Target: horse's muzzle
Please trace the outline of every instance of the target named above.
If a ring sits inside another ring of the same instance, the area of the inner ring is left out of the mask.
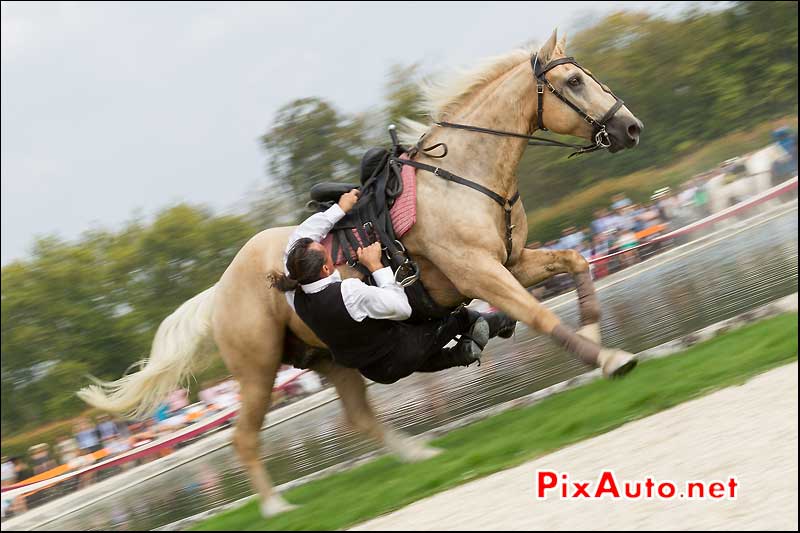
[[[611,145],[608,150],[613,153],[626,148],[630,149],[638,145],[643,125],[641,121],[632,116],[616,116],[607,123],[607,129],[611,141]]]

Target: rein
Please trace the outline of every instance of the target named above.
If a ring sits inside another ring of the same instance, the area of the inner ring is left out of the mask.
[[[443,121],[433,123],[438,126],[500,136],[528,139],[528,145],[571,148],[576,150],[569,157],[610,147],[611,143],[605,126],[625,103],[609,90],[589,72],[582,68],[572,57],[568,57],[556,59],[541,68],[537,55],[531,57],[531,66],[537,85],[537,130],[548,131],[543,121],[543,95],[546,88],[576,112],[594,128],[593,137],[594,143],[587,145],[579,145],[536,136]],[[614,97],[615,103],[599,121],[595,119],[571,101],[560,91],[553,86],[546,77],[547,72],[562,64],[573,64],[599,84],[604,91]],[[440,143],[445,149],[446,155],[446,145]]]
[[[442,121],[433,123],[437,126],[499,136],[527,139],[529,145],[573,148],[575,151],[569,157],[610,147],[611,142],[605,126],[608,122],[625,103],[611,92],[590,73],[584,69],[571,57],[559,58],[540,68],[537,54],[531,57],[531,65],[537,84],[537,130],[548,131],[543,122],[543,95],[546,88],[575,111],[594,128],[593,136],[594,142],[588,145],[573,144],[536,136]],[[615,98],[615,103],[600,120],[596,120],[571,101],[553,86],[546,77],[547,72],[561,64],[573,64],[597,82],[603,90]],[[440,168],[411,160],[393,157],[388,161],[399,172],[401,165],[407,165],[430,172],[436,176],[471,188],[487,196],[504,209],[506,230],[505,234],[507,258],[506,263],[510,257],[513,247],[512,232],[515,226],[511,224],[511,212],[520,195],[518,190],[511,198],[506,198],[484,186]],[[430,157],[436,159],[444,158],[448,152],[446,143],[439,143],[423,149],[424,135],[408,153],[408,157],[412,157],[421,151]],[[390,132],[395,147],[394,154],[398,153],[398,142],[394,126],[390,126]],[[438,148],[443,150],[442,155],[432,155],[428,153]]]
[[[577,150],[570,155],[569,158],[580,154],[594,151],[608,146],[598,143],[597,137],[592,145],[581,145],[563,142],[553,139],[497,130],[462,124],[446,122],[433,122],[438,126],[500,136],[528,139],[528,145],[533,146],[564,147]],[[437,145],[447,146],[443,143]]]

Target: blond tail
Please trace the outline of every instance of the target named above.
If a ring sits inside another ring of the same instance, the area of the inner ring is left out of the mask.
[[[211,320],[214,296],[213,286],[184,303],[161,323],[154,338],[149,358],[138,363],[139,370],[112,382],[104,382],[92,377],[95,384],[81,389],[77,394],[86,403],[102,410],[121,414],[133,418],[140,418],[151,414],[165,398],[192,374],[203,367],[213,346]]]

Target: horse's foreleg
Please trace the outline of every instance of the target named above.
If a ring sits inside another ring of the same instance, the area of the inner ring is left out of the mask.
[[[534,250],[524,249],[518,261],[508,269],[523,287],[530,287],[548,279],[556,274],[567,273],[572,275],[576,285],[580,315],[581,327],[576,333],[598,344],[601,340],[599,325],[600,311],[588,262],[581,254],[574,250]]]
[[[565,349],[588,364],[601,367],[606,376],[620,376],[632,369],[636,364],[632,354],[620,350],[604,348],[597,343],[581,336],[563,324],[557,316],[532,296],[517,280],[511,272],[497,262],[489,259],[475,262],[458,272],[448,274],[462,293],[486,301],[502,310],[514,318],[549,336]]]
[[[356,430],[376,440],[401,459],[407,462],[414,462],[430,458],[438,454],[441,451],[428,446],[408,436],[381,423],[376,416],[367,396],[365,380],[358,370],[342,367],[326,359],[316,363],[313,369],[323,374],[333,383],[336,388],[343,406],[347,420]]]

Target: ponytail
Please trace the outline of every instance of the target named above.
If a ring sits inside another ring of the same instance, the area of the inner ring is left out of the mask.
[[[286,264],[287,274],[273,272],[268,275],[269,286],[285,292],[296,290],[299,285],[312,283],[320,279],[320,272],[326,260],[325,254],[317,250],[308,247],[316,241],[309,238],[301,238],[292,244],[287,255]]]
[[[295,290],[300,285],[299,282],[284,274],[274,272],[267,275],[267,277],[270,288],[276,288],[283,292],[287,292]]]

